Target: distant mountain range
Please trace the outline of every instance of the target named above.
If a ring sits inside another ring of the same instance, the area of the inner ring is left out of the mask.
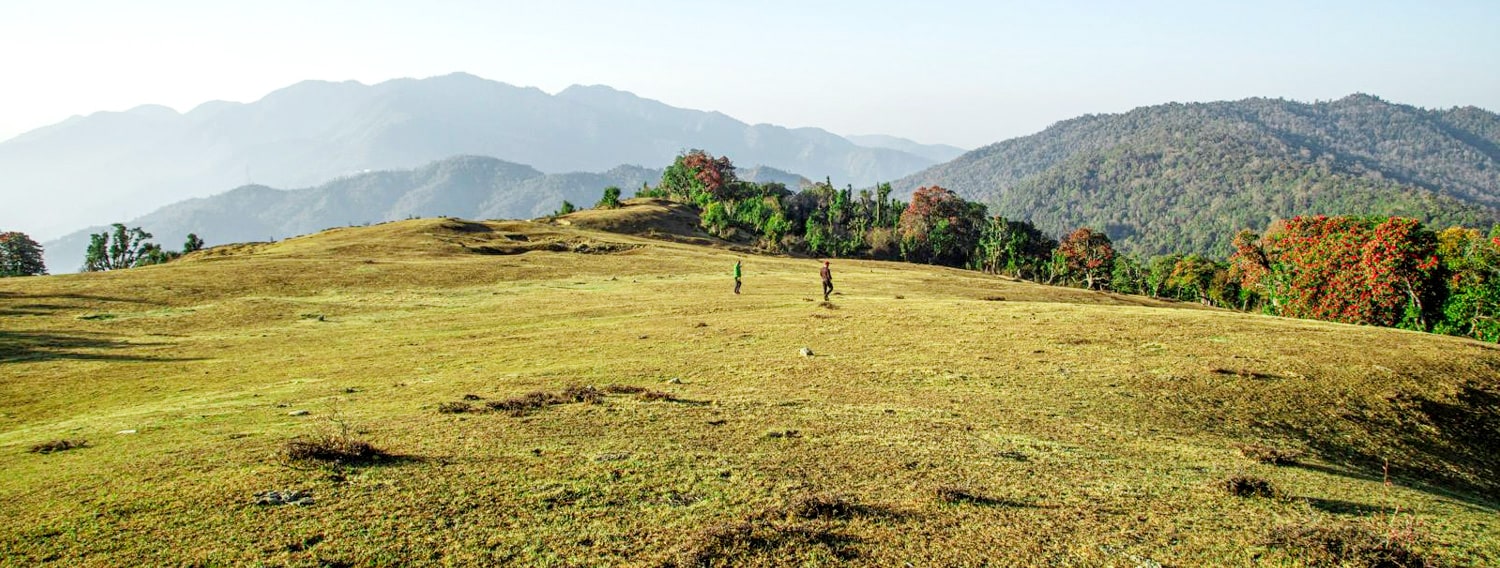
[[[873,148],[883,148],[895,150],[923,157],[938,163],[947,162],[965,153],[964,149],[950,145],[940,144],[921,144],[907,139],[884,135],[850,135],[845,138],[861,146]]]
[[[0,229],[11,230],[22,220],[43,240],[89,225],[135,218],[164,205],[249,184],[302,188],[359,172],[411,168],[457,155],[481,155],[529,165],[544,173],[601,172],[622,164],[661,168],[683,149],[699,148],[730,157],[744,167],[759,165],[860,186],[892,180],[935,164],[950,150],[882,136],[867,147],[820,129],[747,124],[720,113],[682,109],[603,86],[575,86],[553,95],[460,73],[433,78],[393,80],[369,86],[355,82],[308,81],[278,90],[253,103],[209,102],[184,114],[158,105],[77,117],[0,142],[0,192],[9,200],[0,213]]]
[[[412,170],[368,172],[336,179],[315,187],[289,190],[250,184],[212,197],[188,199],[128,221],[127,226],[141,227],[166,249],[178,250],[188,233],[196,234],[210,246],[225,243],[275,240],[341,226],[357,225],[416,217],[454,216],[472,219],[535,218],[559,209],[565,200],[584,208],[594,206],[606,186],[619,186],[628,198],[645,183],[658,183],[663,170],[621,165],[601,173],[545,174],[531,167],[487,157],[461,156],[434,162]],[[103,231],[105,227],[92,227],[44,244],[47,265],[52,273],[74,272],[82,265],[90,234]],[[810,182],[800,176],[761,166],[739,170],[739,176],[747,181],[783,183],[793,190]]]
[[[77,118],[0,143],[0,189],[12,198],[0,215],[48,216],[34,204],[51,199],[69,204],[58,218],[99,218],[143,227],[170,249],[191,231],[214,243],[279,238],[339,226],[438,214],[480,218],[535,217],[556,209],[564,199],[588,207],[606,185],[619,185],[628,197],[640,184],[657,182],[663,167],[682,149],[698,147],[734,159],[743,178],[799,185],[803,174],[864,187],[889,178],[903,198],[922,185],[940,185],[990,205],[991,213],[1031,221],[1055,236],[1082,226],[1104,229],[1124,252],[1148,255],[1185,251],[1227,256],[1232,236],[1242,228],[1262,230],[1275,219],[1307,214],[1402,215],[1420,218],[1437,228],[1455,224],[1483,227],[1500,222],[1500,115],[1473,107],[1429,111],[1361,94],[1313,104],[1274,99],[1159,105],[1111,115],[1089,115],[1060,122],[1035,135],[1008,140],[971,151],[881,136],[840,137],[821,130],[746,125],[721,114],[680,109],[605,87],[572,87],[555,95],[460,74],[421,80],[400,80],[377,84],[305,82],[274,93],[252,104],[208,103],[184,115],[155,106]],[[76,269],[92,227],[46,243],[49,268],[56,272]],[[108,196],[133,195],[129,208]]]
[[[1085,225],[1105,230],[1121,249],[1135,253],[1204,252],[1226,256],[1233,234],[1244,227],[1262,230],[1274,219],[1306,214],[1400,215],[1419,217],[1437,228],[1458,224],[1486,228],[1500,220],[1500,115],[1473,107],[1431,110],[1390,103],[1369,95],[1354,95],[1335,101],[1310,104],[1271,99],[1151,106],[1115,115],[1090,115],[1058,123],[1037,134],[992,144],[897,181],[893,187],[902,194],[934,183],[990,205],[991,213],[1029,220],[1056,236]]]

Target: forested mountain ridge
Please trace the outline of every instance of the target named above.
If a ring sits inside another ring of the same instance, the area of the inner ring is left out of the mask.
[[[1242,228],[1263,229],[1273,219],[1309,214],[1398,215],[1416,217],[1437,226],[1460,224],[1485,227],[1500,220],[1500,115],[1472,107],[1436,111],[1390,103],[1368,95],[1354,95],[1335,101],[1309,104],[1273,99],[1151,106],[1116,115],[1090,115],[1060,122],[1037,134],[990,145],[896,182],[898,193],[937,184],[989,205],[993,214],[1031,220],[1044,230],[1057,235],[1084,225],[1104,229],[1124,251],[1145,254],[1198,251],[1226,256],[1233,233]]]
[[[188,199],[126,222],[152,234],[156,242],[172,248],[190,233],[198,234],[209,246],[237,242],[274,240],[340,226],[356,225],[418,217],[455,216],[475,219],[534,218],[558,209],[565,200],[583,208],[593,205],[607,186],[619,186],[627,197],[646,183],[658,181],[662,170],[622,165],[601,173],[545,174],[535,168],[488,157],[457,156],[409,170],[374,171],[343,177],[306,189],[277,189],[261,185],[247,185],[211,197]],[[47,265],[54,272],[71,272],[82,264],[90,233],[99,232],[103,227],[90,227],[45,244]],[[742,172],[747,180],[782,183],[793,189],[807,182],[804,178],[767,167],[755,167]]]

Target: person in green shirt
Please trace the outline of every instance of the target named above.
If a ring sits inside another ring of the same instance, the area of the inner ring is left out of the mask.
[[[735,284],[734,289],[734,294],[740,294],[742,270],[741,265],[741,261],[737,260],[734,266],[733,271],[734,280]]]

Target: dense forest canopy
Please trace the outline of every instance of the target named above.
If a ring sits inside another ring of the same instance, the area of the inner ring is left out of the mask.
[[[1061,235],[1083,225],[1103,230],[1123,252],[1150,256],[1175,253],[1195,253],[1223,258],[1232,251],[1232,236],[1242,228],[1265,230],[1274,220],[1309,214],[1411,217],[1438,228],[1457,225],[1487,227],[1500,220],[1500,115],[1471,107],[1432,111],[1389,103],[1368,95],[1355,95],[1336,101],[1311,104],[1271,99],[1152,106],[1117,115],[1092,115],[1061,122],[1040,133],[987,146],[894,183],[898,194],[937,184],[989,206],[994,213],[1029,220],[1049,234]]]

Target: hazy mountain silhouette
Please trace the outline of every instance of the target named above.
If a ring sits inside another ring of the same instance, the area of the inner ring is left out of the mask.
[[[181,201],[127,222],[127,226],[139,226],[154,236],[152,240],[171,250],[179,249],[188,233],[195,233],[210,246],[224,243],[274,240],[340,226],[357,225],[416,217],[453,216],[474,219],[535,218],[559,209],[564,199],[580,207],[591,207],[600,197],[605,186],[618,186],[627,198],[645,183],[657,183],[662,170],[620,165],[601,173],[545,174],[532,167],[487,157],[461,156],[433,162],[416,169],[368,172],[339,178],[311,188],[286,190],[259,185],[246,185],[218,195]],[[105,227],[93,227],[44,243],[47,266],[52,273],[74,272],[82,265],[90,234],[103,231]],[[742,180],[782,183],[793,189],[807,182],[805,178],[763,166],[739,171]]]
[[[361,171],[410,168],[456,155],[484,155],[527,164],[543,172],[602,171],[620,164],[662,167],[683,149],[699,148],[731,157],[742,166],[760,165],[861,186],[891,180],[934,164],[935,160],[887,148],[866,148],[820,129],[746,124],[720,113],[681,109],[603,86],[571,87],[555,95],[460,73],[425,79],[400,79],[369,86],[354,82],[308,81],[289,86],[252,103],[209,102],[182,114],[158,105],[77,117],[0,142],[0,190],[17,197],[0,214],[0,226],[8,227],[24,217],[40,240],[88,225],[133,218],[166,204],[249,184],[300,188]]]
[[[950,161],[965,153],[966,149],[944,144],[921,144],[908,139],[885,135],[852,135],[844,137],[858,145],[874,148],[885,148],[900,151],[919,156],[941,163]]]

